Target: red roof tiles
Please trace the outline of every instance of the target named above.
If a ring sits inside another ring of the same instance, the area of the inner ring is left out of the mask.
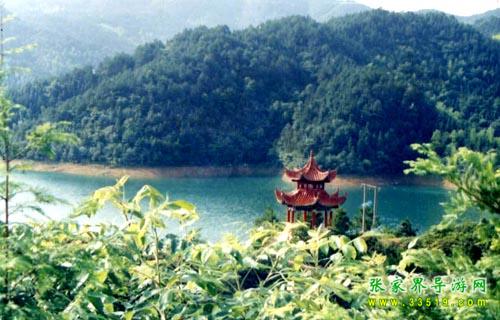
[[[299,181],[320,182],[324,182],[328,183],[335,179],[336,175],[336,170],[321,171],[315,159],[312,150],[308,161],[303,168],[299,169],[291,170],[285,169],[285,176],[294,181]]]
[[[293,181],[297,182],[298,189],[288,193],[278,190],[275,191],[276,198],[279,203],[289,206],[296,207],[336,208],[343,204],[346,200],[346,195],[340,197],[338,191],[330,196],[325,190],[324,184],[330,182],[336,178],[336,170],[321,171],[317,163],[311,150],[309,160],[302,169],[290,170],[285,169],[285,176]]]
[[[289,193],[286,193],[279,190],[275,190],[276,199],[279,203],[284,204],[289,206],[300,207],[311,207],[315,206],[330,207],[337,207],[343,204],[346,200],[346,196],[339,196],[339,192],[329,195],[325,190],[321,189],[310,189],[300,188],[302,189],[297,189]]]

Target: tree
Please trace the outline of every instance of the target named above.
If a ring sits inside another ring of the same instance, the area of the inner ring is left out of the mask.
[[[3,202],[4,218],[3,226],[4,250],[6,257],[8,257],[9,247],[10,215],[31,211],[44,215],[41,205],[58,201],[59,199],[39,189],[23,183],[14,181],[10,178],[14,172],[21,170],[28,170],[30,166],[22,162],[31,151],[51,158],[55,157],[54,146],[60,144],[77,144],[78,138],[73,134],[65,132],[68,122],[51,123],[47,122],[37,126],[24,136],[16,128],[17,113],[23,107],[13,102],[7,95],[3,82],[5,76],[3,42],[3,11],[0,20],[1,32],[0,47],[0,151],[3,181],[0,181],[0,198]],[[4,280],[5,296],[9,300],[9,275],[7,270]],[[32,199],[12,204],[14,199],[21,194]]]
[[[279,221],[279,220],[275,213],[273,209],[269,207],[270,208],[266,208],[262,216],[256,218],[254,222],[255,226],[260,226],[266,223],[267,222],[274,223]]]
[[[16,111],[21,108],[6,97],[4,88],[0,88],[0,153],[3,170],[3,181],[0,182],[0,198],[4,204],[4,218],[3,235],[5,239],[4,248],[6,255],[8,254],[9,238],[9,219],[11,215],[28,211],[34,211],[40,214],[44,215],[41,205],[58,201],[56,197],[45,193],[44,191],[23,183],[14,181],[10,178],[14,172],[21,170],[28,170],[30,166],[21,162],[25,157],[28,152],[33,151],[47,156],[52,159],[55,154],[53,149],[54,145],[61,144],[75,144],[79,141],[76,136],[72,134],[64,132],[64,128],[68,123],[45,123],[36,127],[35,129],[22,138],[13,130],[11,121]],[[21,194],[31,196],[32,201],[25,201],[11,205],[14,198]],[[5,273],[5,287],[7,300],[8,298],[9,284],[8,273]]]
[[[399,237],[411,237],[416,236],[417,232],[413,227],[410,220],[407,218],[402,221],[401,222],[397,230],[396,231],[395,235]]]
[[[456,187],[456,192],[454,192],[450,201],[445,205],[446,214],[442,223],[451,222],[464,213],[470,208],[475,208],[482,212],[488,212],[495,215],[500,215],[500,171],[498,158],[496,152],[492,150],[485,153],[474,151],[464,147],[460,148],[450,156],[442,158],[435,152],[430,144],[413,144],[412,148],[426,158],[418,158],[414,161],[407,161],[405,162],[410,168],[403,171],[407,174],[412,173],[418,175],[436,175],[445,179]]]
[[[368,203],[361,205],[366,207],[365,208],[365,229],[363,230],[367,231],[370,230],[374,228],[378,225],[380,225],[378,216],[375,217],[375,225],[373,222],[373,207]],[[362,233],[363,217],[363,207],[361,207],[358,212],[358,215],[354,217],[352,224],[352,226],[356,229],[358,229],[358,232]]]
[[[350,225],[351,224],[348,216],[346,211],[345,210],[341,208],[336,210],[333,218],[332,225],[331,229],[334,234],[340,234],[344,235],[349,231]]]

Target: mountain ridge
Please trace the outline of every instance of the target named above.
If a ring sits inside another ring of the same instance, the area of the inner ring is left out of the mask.
[[[37,49],[14,56],[6,61],[10,65],[32,70],[28,73],[19,73],[10,76],[9,85],[19,85],[32,80],[61,74],[76,67],[99,64],[104,58],[122,52],[131,53],[138,45],[158,39],[164,41],[185,29],[205,25],[212,27],[219,25],[227,25],[232,29],[240,29],[266,21],[292,15],[310,16],[321,23],[332,18],[357,13],[372,9],[354,1],[348,0],[300,0],[292,2],[281,0],[266,1],[260,0],[224,0],[220,1],[198,0],[139,0],[128,0],[117,5],[115,0],[97,1],[73,1],[53,0],[41,2],[34,0],[22,0],[7,3],[7,7],[18,16],[16,20],[5,28],[7,37],[23,34],[23,38],[11,43],[14,46],[30,44],[37,44]],[[481,21],[477,28],[489,36],[495,36],[498,32],[496,21],[483,22],[488,17],[500,16],[499,9],[468,17],[456,17],[464,23],[473,23]]]
[[[233,29],[240,29],[269,20],[290,15],[321,15],[324,19],[370,9],[353,1],[299,0],[292,3],[284,0],[263,1],[259,0],[224,0],[220,1],[198,0],[169,1],[137,0],[118,1],[113,0],[101,1],[67,1],[57,0],[45,1],[26,0],[7,3],[7,8],[19,17],[12,25],[5,28],[7,36],[24,35],[13,45],[17,45],[22,41],[22,45],[34,43],[38,44],[38,50],[12,57],[8,62],[12,65],[30,68],[38,78],[61,74],[75,67],[89,64],[96,65],[106,57],[121,52],[131,53],[138,45],[158,39],[166,40],[185,29],[205,25],[211,27],[219,25],[227,25]],[[34,78],[28,74],[19,74],[12,78],[11,83],[24,83]]]

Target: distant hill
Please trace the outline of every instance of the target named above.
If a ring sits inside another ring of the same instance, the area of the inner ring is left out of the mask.
[[[474,23],[480,20],[482,20],[487,19],[491,17],[495,17],[500,18],[500,7],[496,9],[487,11],[483,13],[469,16],[457,16],[457,18],[460,22],[473,24]]]
[[[455,16],[459,21],[465,23],[470,24],[479,31],[488,37],[499,38],[496,40],[500,40],[500,8],[492,10],[483,13],[465,17],[463,16]]]
[[[492,16],[490,16],[490,17],[477,20],[473,25],[476,29],[485,35],[489,37],[499,38],[500,36],[500,17]]]
[[[25,82],[26,80],[60,74],[77,66],[96,65],[106,57],[119,52],[132,52],[138,45],[157,39],[166,40],[185,29],[203,25],[208,26],[227,25],[233,29],[240,29],[252,25],[257,25],[265,21],[292,15],[307,15],[322,21],[330,18],[371,9],[353,1],[309,0],[214,0],[58,0],[17,0],[7,2],[7,8],[18,18],[5,28],[7,36],[17,36],[18,42],[11,45],[37,43],[37,49],[12,58],[10,64],[31,69],[31,74],[17,75],[15,82]]]
[[[32,0],[7,1],[6,6],[17,18],[13,23],[7,25],[5,29],[8,36],[15,36],[18,40],[10,45],[38,44],[36,50],[17,55],[8,61],[11,65],[30,69],[31,73],[22,73],[11,77],[10,84],[12,85],[63,73],[75,67],[87,65],[97,65],[106,57],[121,52],[131,53],[138,45],[158,39],[164,41],[187,28],[194,28],[202,25],[212,27],[219,25],[226,25],[233,29],[242,29],[251,25],[255,26],[266,21],[292,15],[309,16],[320,22],[324,22],[331,18],[365,11],[371,8],[350,0],[175,0]],[[496,21],[484,21],[491,17],[500,17],[500,9],[468,17],[457,17],[461,22],[470,23],[478,22],[478,30],[492,36],[497,33],[491,33],[492,23],[496,29]]]
[[[500,41],[500,9],[490,10],[483,13],[469,16],[454,16],[459,22],[473,26],[476,29],[486,36],[492,38],[497,39],[497,34]],[[436,10],[420,10],[415,13],[421,14],[436,13],[440,12]]]
[[[86,25],[77,21],[70,21],[57,18],[46,17],[44,23],[30,23],[17,18],[7,24],[5,28],[5,35],[16,39],[7,44],[7,48],[35,45],[34,49],[25,51],[7,58],[7,62],[10,66],[28,68],[29,70],[11,75],[11,84],[17,82],[23,83],[34,78],[43,78],[60,74],[84,65],[95,65],[105,57],[110,56],[122,51],[130,51],[135,45],[127,40],[117,37],[115,33],[95,25]]]
[[[29,130],[37,121],[73,121],[71,130],[81,137],[83,145],[60,149],[59,160],[67,161],[149,166],[259,164],[280,161],[291,166],[303,160],[304,153],[312,148],[317,151],[319,161],[329,167],[337,167],[344,172],[401,173],[402,161],[414,156],[407,145],[411,143],[432,141],[440,152],[446,153],[463,144],[479,150],[500,147],[500,43],[485,37],[471,27],[457,22],[455,18],[442,14],[398,14],[374,10],[319,23],[310,18],[294,16],[235,32],[224,26],[213,28],[202,27],[182,32],[165,43],[157,41],[140,47],[132,55],[120,54],[101,63],[97,70],[87,66],[57,78],[32,83],[11,93],[15,101],[28,106],[19,123],[19,130]]]

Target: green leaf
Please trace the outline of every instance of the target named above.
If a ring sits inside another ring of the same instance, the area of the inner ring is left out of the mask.
[[[356,238],[352,241],[352,242],[358,251],[358,252],[362,253],[366,253],[368,248],[366,243],[364,239],[360,237]]]
[[[183,209],[189,211],[193,211],[197,208],[194,205],[186,201],[182,200],[177,200],[170,203],[171,205],[174,209]]]
[[[416,245],[419,238],[417,237],[411,241],[408,245],[408,249],[411,249]]]
[[[99,283],[103,284],[106,280],[108,276],[108,270],[102,270],[95,273],[95,278]]]
[[[344,255],[344,256],[348,257],[352,259],[355,259],[356,257],[356,251],[354,247],[350,245],[346,245],[342,246],[342,249],[341,249]]]

